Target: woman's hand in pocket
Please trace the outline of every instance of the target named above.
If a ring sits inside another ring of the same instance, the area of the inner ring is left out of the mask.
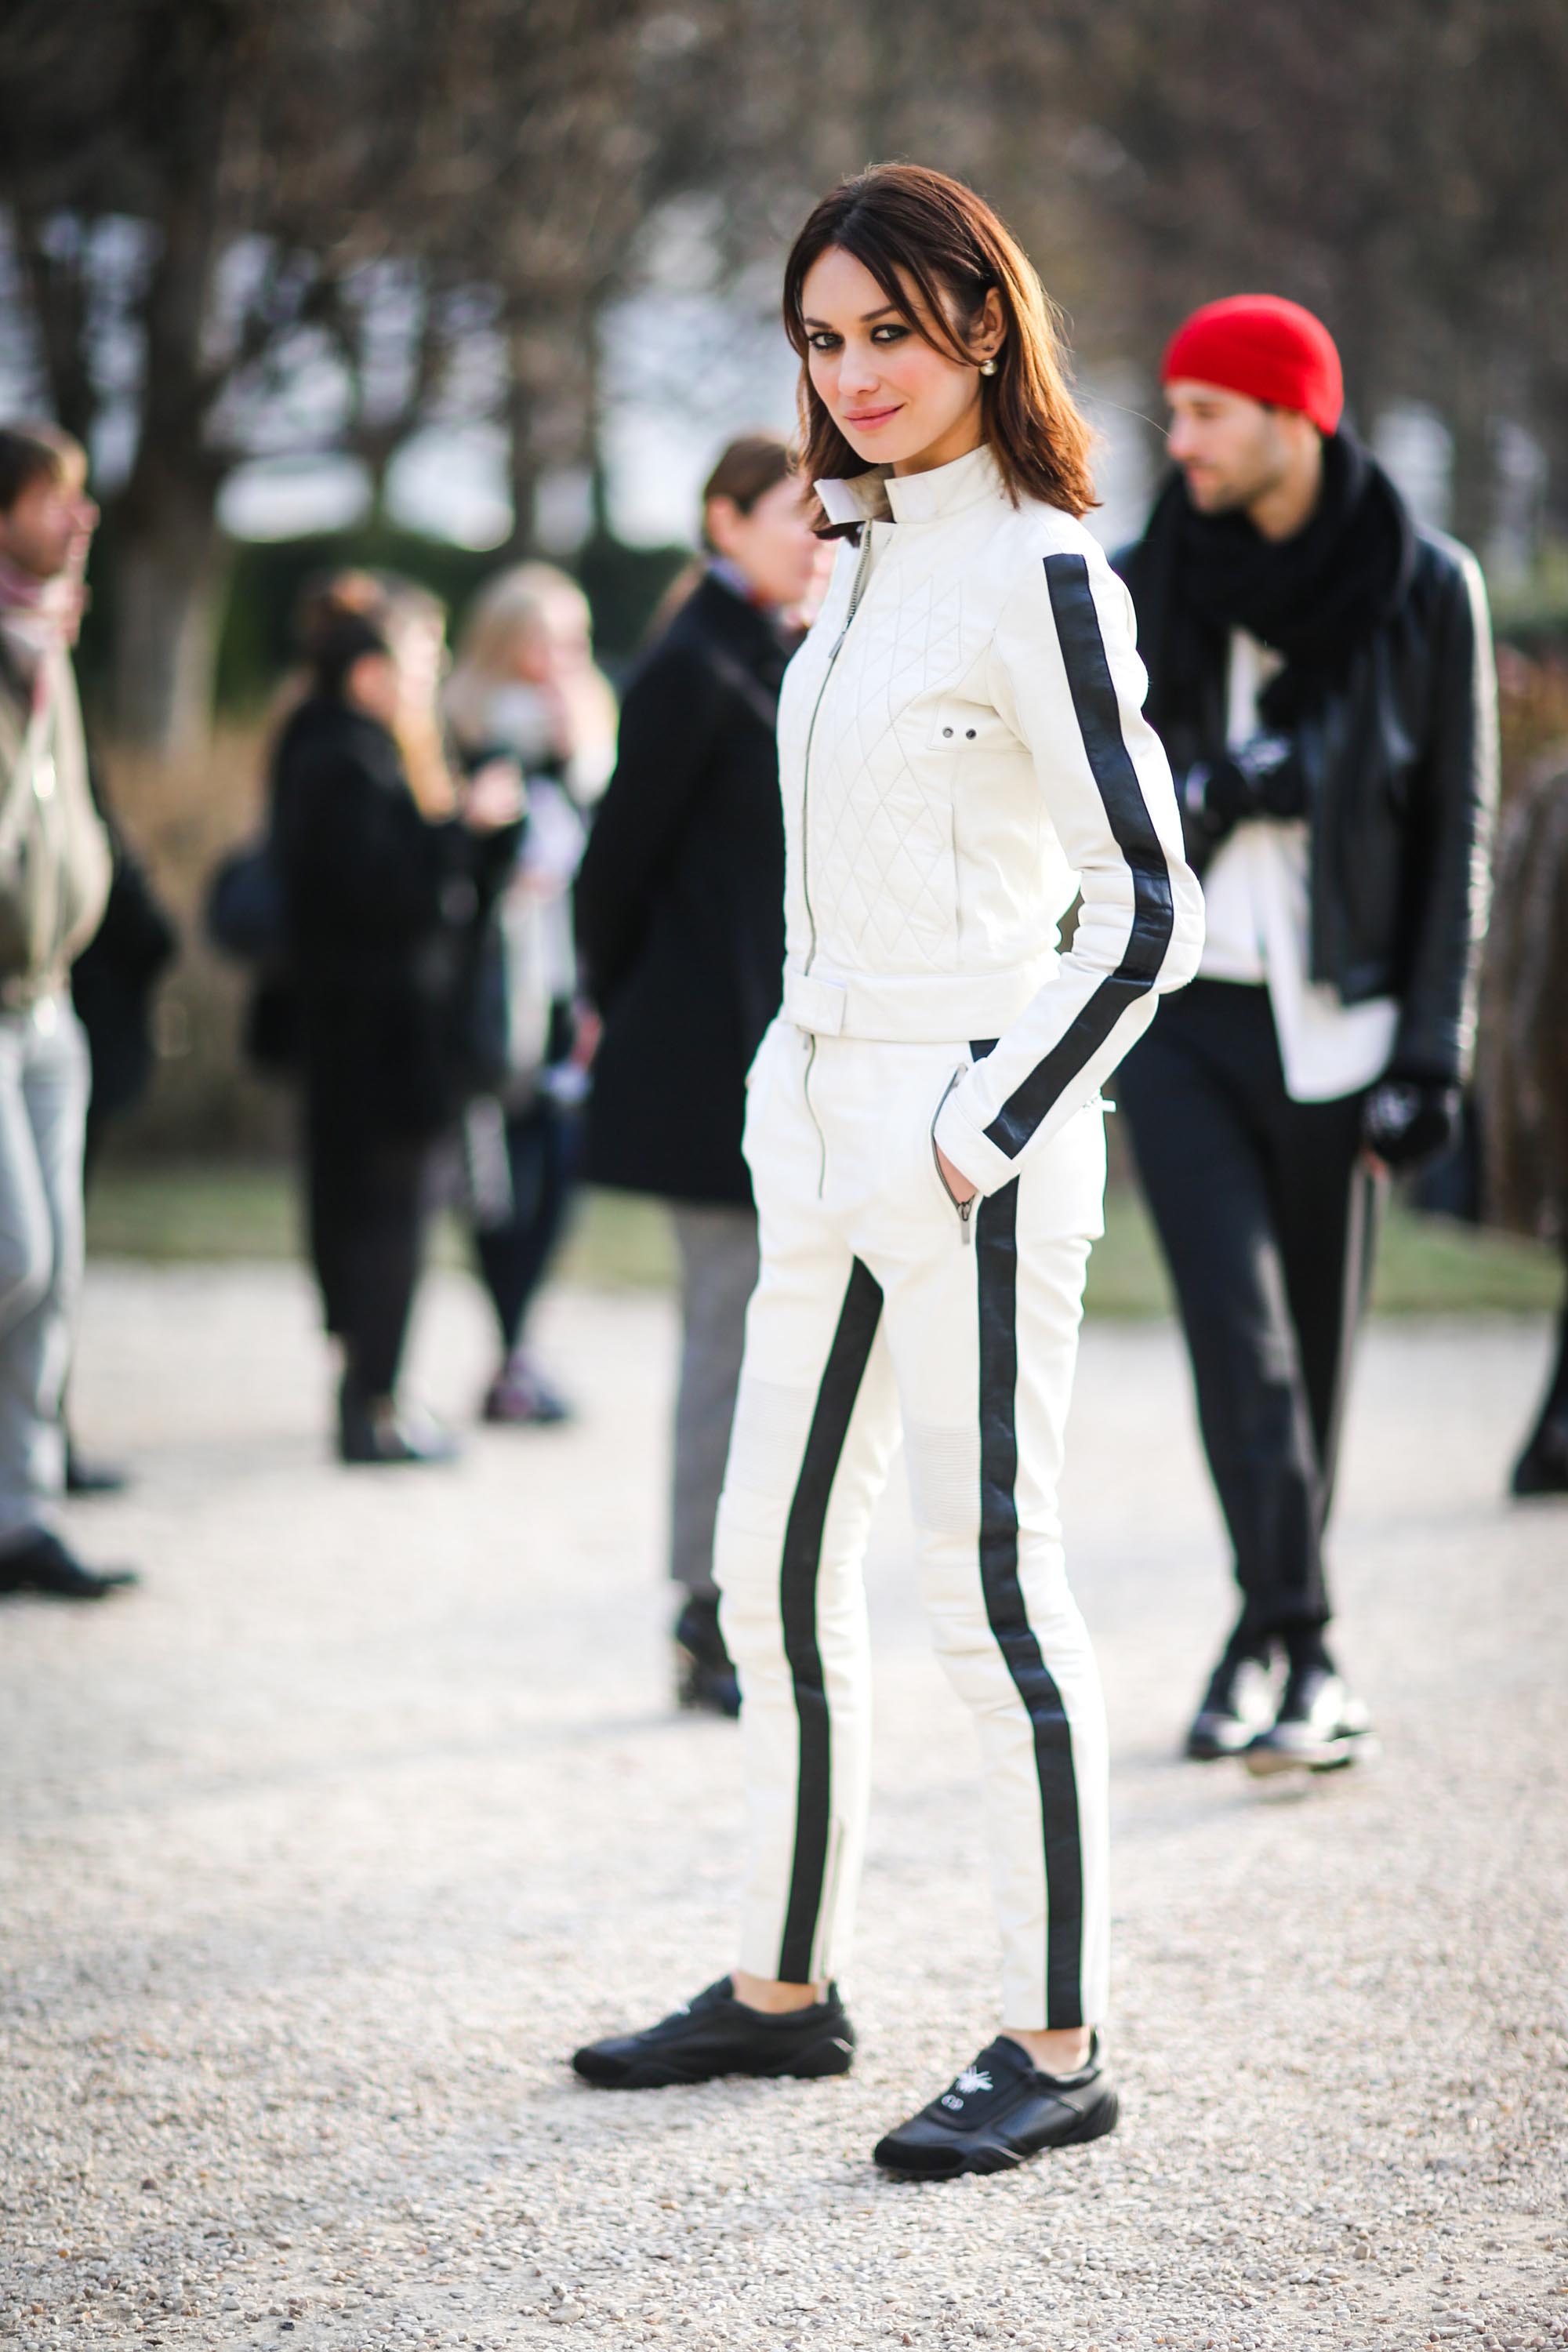
[[[954,1202],[960,1205],[965,1204],[975,1198],[978,1189],[951,1160],[938,1145],[936,1149],[938,1165],[944,1182]]]

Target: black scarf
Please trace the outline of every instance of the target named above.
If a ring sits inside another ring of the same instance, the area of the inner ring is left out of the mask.
[[[1268,541],[1239,512],[1205,516],[1192,505],[1180,472],[1167,483],[1128,570],[1138,607],[1141,651],[1151,674],[1148,716],[1158,731],[1176,724],[1200,728],[1218,709],[1231,631],[1242,628],[1284,656],[1284,667],[1261,697],[1261,716],[1270,727],[1288,729],[1342,677],[1352,653],[1400,606],[1408,592],[1417,542],[1408,509],[1387,475],[1358,442],[1342,431],[1324,441],[1322,493],[1310,522],[1288,541]]]

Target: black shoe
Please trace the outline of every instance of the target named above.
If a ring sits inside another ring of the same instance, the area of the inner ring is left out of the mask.
[[[738,2001],[727,1976],[658,2024],[643,2032],[612,2037],[577,2050],[571,2063],[579,2077],[597,2086],[632,2090],[700,2083],[728,2075],[816,2078],[847,2074],[852,2065],[856,2037],[835,1987],[830,1984],[826,2000],[805,2009],[775,2016],[763,2013]]]
[[[1084,2069],[1058,2078],[1038,2072],[1021,2045],[1005,2035],[995,2040],[939,2097],[876,2147],[872,2160],[881,2168],[913,2178],[940,2179],[1012,2168],[1046,2149],[1085,2143],[1112,2131],[1119,2116],[1119,2096],[1094,2035]]]
[[[1510,1478],[1510,1492],[1518,1497],[1568,1494],[1568,1412],[1550,1417],[1542,1423],[1515,1465]]]
[[[1253,1738],[1244,1756],[1247,1772],[1260,1778],[1297,1769],[1325,1771],[1342,1769],[1376,1753],[1367,1708],[1350,1693],[1342,1676],[1328,1664],[1315,1662],[1291,1666],[1274,1724]]]
[[[717,1602],[692,1596],[684,1604],[674,1629],[678,1706],[683,1710],[710,1712],[731,1719],[741,1713],[741,1692],[737,1675],[721,1633]]]
[[[1266,1659],[1253,1652],[1235,1655],[1227,1649],[1215,1669],[1185,1738],[1184,1754],[1190,1760],[1215,1760],[1241,1754],[1268,1720]]]
[[[338,1443],[339,1458],[348,1465],[384,1466],[451,1463],[459,1450],[452,1435],[418,1409],[397,1409],[389,1399],[368,1399],[346,1383],[340,1392]]]
[[[128,1475],[123,1471],[82,1455],[74,1444],[68,1441],[66,1455],[65,1489],[68,1496],[79,1498],[109,1496],[124,1492],[129,1483]]]
[[[50,1532],[41,1530],[25,1545],[0,1555],[0,1591],[34,1591],[72,1600],[98,1601],[112,1591],[135,1586],[141,1580],[135,1571],[126,1569],[100,1571],[88,1569]]]

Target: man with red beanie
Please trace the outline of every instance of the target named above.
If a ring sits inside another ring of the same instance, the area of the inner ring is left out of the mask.
[[[1234,1549],[1242,1607],[1188,1736],[1187,1754],[1203,1760],[1240,1754],[1253,1773],[1331,1769],[1363,1754],[1369,1720],[1329,1655],[1323,1549],[1350,1349],[1367,1285],[1376,1211],[1386,1171],[1410,1169],[1452,1140],[1473,1039],[1477,946],[1484,925],[1497,747],[1489,627],[1480,572],[1468,551],[1415,525],[1391,479],[1343,426],[1341,359],[1324,325],[1294,302],[1247,294],[1201,308],[1172,338],[1162,369],[1175,468],[1140,541],[1117,559],[1136,603],[1151,719],[1172,759],[1191,862],[1204,880],[1207,940],[1198,975],[1122,1064],[1118,1088],[1177,1294],[1194,1373],[1203,1437]],[[1266,1705],[1259,1670],[1283,1664],[1283,1686]]]

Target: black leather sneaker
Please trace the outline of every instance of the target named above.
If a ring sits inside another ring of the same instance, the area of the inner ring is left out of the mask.
[[[129,1474],[117,1466],[83,1455],[68,1436],[66,1447],[65,1493],[75,1499],[113,1496],[124,1492],[130,1483]]]
[[[1240,1755],[1269,1720],[1266,1661],[1255,1655],[1232,1656],[1228,1649],[1215,1670],[1204,1698],[1186,1736],[1184,1753],[1190,1760],[1211,1761]]]
[[[128,1569],[96,1570],[84,1566],[52,1531],[39,1529],[28,1541],[0,1555],[0,1592],[31,1591],[74,1601],[99,1601],[113,1591],[135,1587],[141,1580],[135,1570]]]
[[[1299,1769],[1321,1772],[1343,1769],[1377,1752],[1367,1708],[1350,1693],[1342,1676],[1329,1664],[1311,1663],[1291,1667],[1274,1724],[1253,1738],[1243,1758],[1248,1773],[1260,1778]]]
[[[581,2078],[595,2086],[632,2090],[696,2084],[728,2075],[816,2078],[847,2074],[852,2066],[856,2036],[833,1984],[825,2001],[779,2016],[765,2014],[736,2000],[731,1979],[726,1976],[650,2029],[588,2044],[575,2053],[571,2064]]]
[[[1119,2096],[1094,2035],[1087,2065],[1074,2074],[1057,2078],[1038,2071],[1022,2046],[1008,2037],[999,2037],[931,2104],[877,2146],[872,2159],[881,2168],[912,2178],[941,2179],[1013,2168],[1045,2149],[1085,2143],[1112,2131],[1119,2115]]]
[[[677,1704],[682,1711],[708,1712],[732,1719],[740,1717],[742,1697],[738,1677],[721,1633],[718,1602],[692,1595],[684,1603],[673,1631]]]
[[[1568,1494],[1568,1407],[1545,1417],[1515,1464],[1510,1477],[1510,1492],[1519,1498]]]
[[[362,1466],[388,1466],[449,1464],[457,1459],[459,1447],[451,1434],[417,1407],[395,1407],[391,1399],[367,1399],[345,1381],[339,1398],[338,1454],[342,1464]]]

